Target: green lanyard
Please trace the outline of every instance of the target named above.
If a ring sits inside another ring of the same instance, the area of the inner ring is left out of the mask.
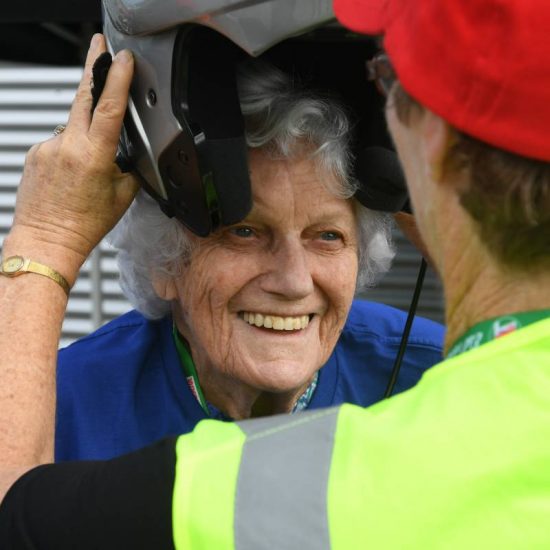
[[[173,336],[180,359],[182,363],[187,382],[193,394],[209,418],[211,415],[200,385],[197,372],[192,358],[185,341],[180,335],[174,323],[173,328]]]
[[[540,310],[516,313],[491,319],[477,324],[466,332],[462,337],[458,339],[447,354],[447,358],[453,357],[462,353],[476,348],[487,342],[505,335],[528,325],[544,319],[550,316],[550,309]]]

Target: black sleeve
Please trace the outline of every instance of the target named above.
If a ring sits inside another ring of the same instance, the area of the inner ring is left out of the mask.
[[[36,467],[21,477],[11,488],[0,506],[0,548],[14,550],[117,549],[173,549],[172,530],[172,498],[175,475],[175,438],[170,438],[133,453],[108,461],[69,462]]]

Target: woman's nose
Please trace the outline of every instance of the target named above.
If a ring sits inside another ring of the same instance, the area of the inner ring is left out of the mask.
[[[269,265],[262,279],[262,289],[268,292],[279,295],[287,299],[301,299],[313,292],[314,286],[310,264],[308,260],[308,252],[304,247],[300,239],[286,239],[277,244],[276,248],[270,253]]]

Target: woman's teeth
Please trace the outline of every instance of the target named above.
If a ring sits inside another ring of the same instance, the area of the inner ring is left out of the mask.
[[[288,331],[305,329],[308,325],[310,319],[308,315],[304,315],[295,317],[282,317],[270,315],[264,315],[260,313],[244,312],[243,317],[246,322],[257,327],[262,327],[275,330],[284,331]]]

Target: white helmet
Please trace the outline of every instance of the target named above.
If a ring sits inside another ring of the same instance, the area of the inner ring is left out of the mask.
[[[183,2],[179,0],[103,0],[104,31],[110,51],[114,53],[124,48],[132,50],[135,60],[135,72],[122,139],[122,147],[134,171],[140,176],[147,191],[154,196],[167,214],[176,217],[196,234],[205,236],[218,226],[236,223],[247,215],[251,207],[251,195],[243,121],[236,87],[235,64],[248,56],[264,56],[284,70],[295,72],[319,88],[324,88],[340,95],[356,115],[358,139],[361,147],[372,143],[389,145],[382,116],[381,102],[366,75],[365,62],[376,50],[375,40],[351,33],[336,23],[332,9],[332,0],[206,0]]]

